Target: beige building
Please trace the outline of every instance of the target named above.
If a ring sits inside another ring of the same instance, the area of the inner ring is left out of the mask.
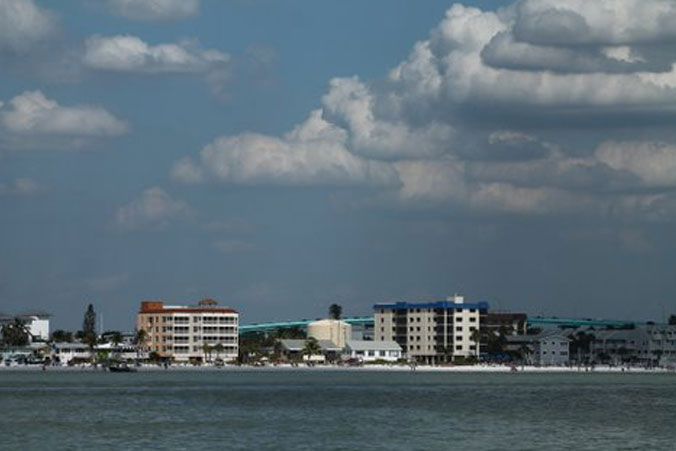
[[[482,350],[480,334],[481,324],[485,322],[488,306],[487,302],[465,303],[463,296],[455,295],[443,301],[420,303],[397,302],[393,303],[381,303],[374,305],[374,340],[379,341],[397,341],[407,358],[427,363],[437,363],[460,358],[479,357]]]
[[[325,340],[333,342],[340,348],[344,348],[346,344],[352,337],[352,326],[344,321],[332,319],[326,319],[311,322],[307,328],[307,336],[315,338],[317,340]]]
[[[137,316],[137,329],[146,331],[147,337],[144,346],[146,352],[156,352],[159,356],[179,361],[193,361],[200,362],[210,358],[220,358],[226,361],[237,359],[238,353],[238,337],[239,315],[234,309],[218,306],[218,302],[208,299],[200,301],[197,305],[166,305],[160,301],[143,301]],[[219,353],[216,346],[220,344],[222,349]],[[207,352],[205,344],[210,348]]]

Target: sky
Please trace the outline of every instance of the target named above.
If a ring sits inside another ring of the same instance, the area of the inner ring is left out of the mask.
[[[676,128],[676,2],[669,0],[538,0],[453,2],[398,0],[319,2],[312,0],[71,0],[63,2],[0,0],[0,312],[44,310],[53,314],[53,328],[79,329],[87,303],[93,303],[108,329],[132,330],[140,300],[155,299],[186,304],[209,296],[240,311],[243,323],[323,317],[331,303],[341,303],[345,315],[369,315],[375,302],[441,299],[459,292],[469,301],[487,300],[493,309],[543,315],[663,321],[665,315],[676,312]]]

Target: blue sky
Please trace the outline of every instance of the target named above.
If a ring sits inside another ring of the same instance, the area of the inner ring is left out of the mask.
[[[78,329],[88,301],[104,314],[105,328],[130,329],[142,298],[189,303],[208,295],[240,310],[245,322],[322,316],[333,301],[342,304],[346,314],[369,314],[375,301],[439,298],[455,292],[491,302],[494,307],[537,314],[656,319],[674,311],[676,144],[673,128],[676,94],[674,55],[676,11],[670,1],[603,0],[598,2],[531,0],[512,2],[371,1],[367,2],[118,0],[53,2],[0,0],[0,209],[0,312],[42,309],[53,312],[55,327]]]

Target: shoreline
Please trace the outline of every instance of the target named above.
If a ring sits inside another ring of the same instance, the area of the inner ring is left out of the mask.
[[[545,374],[560,373],[643,374],[676,374],[676,369],[668,368],[620,367],[615,366],[599,365],[592,367],[577,366],[569,367],[555,367],[518,366],[514,367],[500,365],[474,365],[442,366],[420,365],[413,367],[406,365],[375,365],[353,366],[323,365],[310,366],[304,365],[294,366],[287,364],[259,366],[247,365],[226,365],[222,367],[211,365],[196,366],[188,365],[171,365],[166,368],[162,366],[145,364],[135,368],[140,372],[167,372],[171,371],[190,372],[285,372],[299,371],[330,372],[340,371],[345,372],[387,372],[460,373],[514,373]],[[19,365],[15,366],[0,366],[0,375],[4,372],[93,372],[108,373],[103,367],[84,366],[49,366],[44,369],[39,365]]]

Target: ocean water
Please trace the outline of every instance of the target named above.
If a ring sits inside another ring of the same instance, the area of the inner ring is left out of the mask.
[[[676,374],[523,374],[327,371],[233,371],[156,371],[135,373],[0,371],[0,449],[18,450],[97,449],[166,449],[203,450],[222,449],[275,450],[676,450]]]

